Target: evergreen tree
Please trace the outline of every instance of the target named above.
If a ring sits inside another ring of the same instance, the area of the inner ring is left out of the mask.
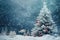
[[[57,32],[57,27],[55,23],[52,18],[51,13],[51,12],[47,7],[46,0],[43,0],[43,7],[40,11],[40,13],[37,18],[36,21],[35,26],[31,31],[31,35],[36,36],[40,35],[39,33],[43,34],[41,35],[46,34],[49,34],[53,32]]]

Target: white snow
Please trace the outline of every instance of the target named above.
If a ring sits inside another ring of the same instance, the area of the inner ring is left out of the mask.
[[[28,36],[16,35],[13,37],[4,35],[0,35],[0,40],[60,40],[60,37],[56,37],[49,35],[45,35],[41,37],[38,37]]]

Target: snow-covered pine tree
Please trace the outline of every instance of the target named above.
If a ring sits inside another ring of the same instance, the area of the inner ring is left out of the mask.
[[[51,13],[51,12],[47,7],[46,0],[43,0],[43,8],[41,9],[39,14],[36,20],[35,26],[31,31],[31,35],[34,36],[38,36],[38,32],[39,34],[41,31],[42,36],[45,32],[48,33],[53,32],[57,32],[57,27],[55,23],[52,18]],[[40,31],[40,32],[39,33],[39,31]]]
[[[2,27],[1,34],[3,35],[7,35],[7,27]]]
[[[10,31],[9,36],[12,38],[16,36],[16,32],[14,31]]]

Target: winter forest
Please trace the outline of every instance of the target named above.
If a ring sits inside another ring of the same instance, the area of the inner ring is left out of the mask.
[[[48,40],[53,40],[54,37],[54,40],[60,40],[59,37],[60,39],[60,0],[0,0],[0,40],[20,40],[19,37],[21,37],[22,39],[23,40],[23,37],[24,38],[26,39],[25,40],[29,40],[30,37],[31,38],[32,36],[32,40],[38,40],[40,39],[43,40],[45,36],[46,38],[51,37],[52,38]],[[10,38],[14,38],[12,39],[1,39],[5,37],[8,38],[7,36],[10,36]],[[33,37],[37,37],[39,38],[38,39],[36,38],[36,39]],[[17,38],[18,39],[14,39],[15,38],[13,37]],[[40,38],[38,37],[42,37],[43,38]],[[25,37],[29,38],[27,39]],[[46,40],[48,39],[44,39]]]

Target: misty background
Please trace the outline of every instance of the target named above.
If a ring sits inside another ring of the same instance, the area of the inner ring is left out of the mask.
[[[14,31],[15,30],[17,32],[22,29],[25,29],[30,31],[34,26],[34,25],[36,18],[39,14],[41,9],[42,9],[43,5],[42,6],[43,2],[42,0],[0,0],[0,34],[3,27],[3,30],[6,26],[9,33],[9,31]],[[60,0],[47,0],[47,5],[52,14],[52,17],[53,19],[56,23],[58,30],[59,34],[60,33],[59,29],[60,31]]]

